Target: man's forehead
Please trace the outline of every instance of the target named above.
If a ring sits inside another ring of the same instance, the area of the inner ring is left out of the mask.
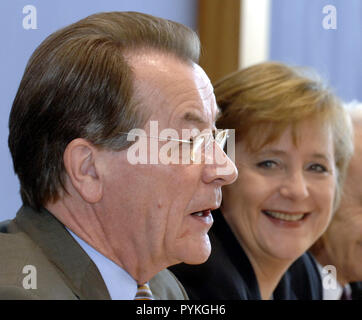
[[[191,61],[187,62],[174,55],[171,53],[166,53],[151,49],[150,51],[132,52],[125,54],[127,61],[135,73],[137,78],[143,78],[145,75],[148,79],[151,75],[158,77],[163,73],[163,78],[167,81],[172,78],[176,78],[181,77],[189,80],[192,79],[200,91],[205,91],[206,96],[213,92],[213,88],[210,80],[203,69],[197,64]]]
[[[195,63],[187,63],[171,55],[163,53],[150,51],[129,58],[129,62],[135,73],[135,88],[141,99],[145,101],[148,105],[152,104],[158,108],[153,109],[154,121],[158,117],[166,120],[166,113],[175,116],[184,124],[192,123],[198,125],[212,125],[216,118],[218,111],[212,86],[210,81],[203,69]]]
[[[198,79],[204,83],[207,85],[205,86],[211,86],[212,88],[211,82],[209,78],[203,69],[198,64],[194,63],[192,63],[192,66],[195,72],[195,74],[197,74]]]

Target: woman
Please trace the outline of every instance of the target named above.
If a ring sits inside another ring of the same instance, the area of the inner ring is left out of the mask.
[[[223,188],[223,202],[220,210],[214,213],[215,222],[210,233],[212,253],[208,261],[200,266],[177,266],[171,269],[182,282],[192,299],[321,299],[321,282],[314,262],[311,256],[305,253],[325,230],[332,216],[333,211],[339,200],[346,169],[353,150],[353,145],[350,122],[338,99],[318,80],[303,75],[301,70],[270,62],[253,66],[230,75],[215,84],[215,95],[222,113],[216,127],[236,129],[235,161],[239,174],[237,182]]]

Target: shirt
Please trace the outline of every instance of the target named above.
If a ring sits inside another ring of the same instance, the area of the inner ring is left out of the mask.
[[[104,281],[112,300],[134,300],[137,292],[137,282],[130,276],[128,272],[103,255],[88,244],[67,228],[68,231],[95,264],[97,267]]]
[[[317,265],[320,272],[322,278],[323,288],[323,300],[340,300],[343,292],[343,288],[337,280],[334,274],[332,273],[325,273],[327,272],[321,264],[317,262]],[[345,287],[345,288],[347,295],[351,295],[351,288],[349,284],[348,283]],[[330,278],[326,279],[327,275]]]

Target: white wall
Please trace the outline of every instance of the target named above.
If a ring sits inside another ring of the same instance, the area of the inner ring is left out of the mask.
[[[241,39],[240,43],[241,47],[239,51],[240,53],[240,68],[242,68],[267,60],[269,56],[269,40],[271,0],[242,0],[241,13]]]

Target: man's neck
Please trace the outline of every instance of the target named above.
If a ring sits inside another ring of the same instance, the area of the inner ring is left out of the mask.
[[[147,282],[161,270],[168,267],[168,265],[159,263],[157,267],[150,258],[148,253],[144,254],[138,254],[136,249],[133,250],[132,244],[127,238],[121,239],[122,235],[120,230],[120,238],[119,242],[123,244],[118,250],[114,250],[110,243],[102,225],[98,217],[100,209],[95,206],[88,204],[74,204],[74,202],[68,199],[64,201],[62,199],[53,203],[49,203],[44,207],[50,212],[70,230],[89,245],[123,269],[131,275],[136,280],[139,285]]]

